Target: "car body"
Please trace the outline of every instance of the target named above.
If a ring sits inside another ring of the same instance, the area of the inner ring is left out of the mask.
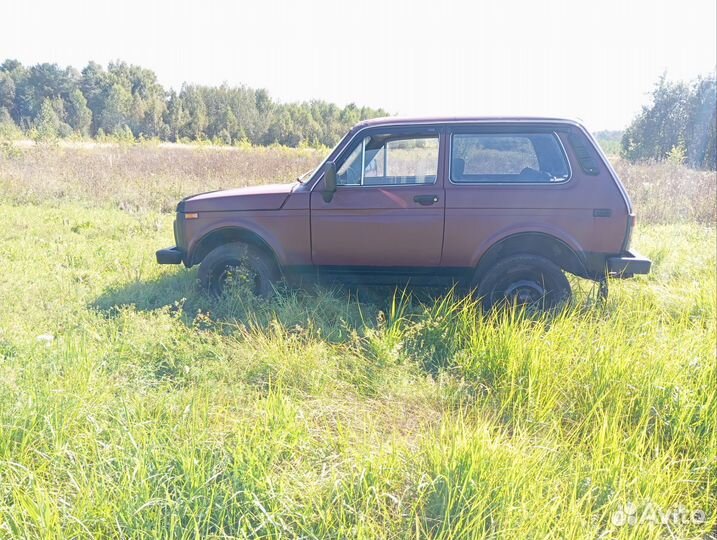
[[[554,118],[450,118],[385,118],[363,121],[352,128],[321,164],[300,183],[258,186],[206,193],[185,198],[179,203],[174,227],[176,246],[157,252],[158,263],[204,264],[210,252],[226,244],[245,244],[267,259],[290,282],[312,279],[387,284],[408,281],[419,286],[458,282],[478,287],[492,267],[507,256],[528,255],[543,258],[568,273],[601,282],[609,275],[622,278],[650,272],[650,261],[629,250],[635,218],[630,200],[617,175],[588,131],[577,121]]]

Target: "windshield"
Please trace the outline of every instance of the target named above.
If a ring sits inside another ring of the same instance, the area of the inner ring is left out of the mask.
[[[336,144],[328,153],[324,159],[314,168],[305,172],[297,177],[296,180],[297,182],[302,183],[307,180],[311,178],[321,167],[325,162],[328,156],[332,155],[341,143],[345,137],[342,137]]]

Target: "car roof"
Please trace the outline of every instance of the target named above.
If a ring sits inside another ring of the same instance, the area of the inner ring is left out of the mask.
[[[436,124],[489,123],[493,124],[498,123],[527,123],[534,124],[538,123],[551,124],[565,124],[581,126],[581,123],[577,120],[568,118],[550,117],[511,116],[434,116],[432,117],[380,117],[361,121],[354,126],[354,129],[369,127],[392,126],[402,126]]]

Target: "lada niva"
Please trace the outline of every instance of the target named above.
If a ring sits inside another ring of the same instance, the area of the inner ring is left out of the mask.
[[[214,292],[221,293],[233,271],[242,268],[255,295],[268,296],[280,278],[292,284],[306,280],[339,281],[351,284],[409,284],[436,286],[456,282],[474,289],[487,308],[504,301],[550,308],[569,299],[571,291],[565,272],[604,283],[606,276],[625,278],[650,272],[650,261],[629,249],[635,218],[630,200],[617,175],[589,132],[576,121],[548,118],[465,118],[374,119],[359,123],[349,131],[321,165],[292,184],[264,185],[206,193],[187,197],[178,204],[174,229],[176,246],[156,252],[159,264],[199,265],[199,282]]]

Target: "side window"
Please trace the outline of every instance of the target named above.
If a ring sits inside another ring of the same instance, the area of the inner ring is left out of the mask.
[[[569,177],[569,168],[562,148],[554,133],[487,133],[473,134],[457,133],[452,136],[451,161],[451,180],[456,183],[557,183],[566,181]]]
[[[568,137],[581,167],[584,173],[593,176],[599,175],[600,170],[597,164],[598,162],[594,149],[585,139],[585,137],[571,132]]]
[[[361,166],[363,147],[363,141],[355,147],[337,171],[337,185],[361,185]]]
[[[337,170],[337,185],[352,186],[369,186],[419,184],[435,184],[437,173],[439,144],[437,135],[426,136],[378,134],[366,137],[354,148]]]

